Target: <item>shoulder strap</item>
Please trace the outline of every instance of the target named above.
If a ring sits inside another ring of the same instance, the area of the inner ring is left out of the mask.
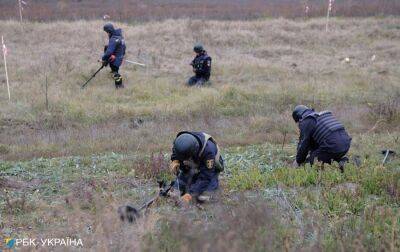
[[[300,122],[310,117],[315,118],[313,119],[317,119],[317,117],[320,116],[318,113],[314,112],[312,113],[311,113],[305,116],[300,119]]]
[[[209,140],[215,144],[217,149],[217,151],[215,159],[218,160],[219,160],[220,154],[221,156],[219,147],[217,143],[212,136],[206,133],[203,133],[203,134],[205,138],[204,144],[199,154],[199,157],[203,155],[208,139]]]
[[[203,155],[205,148],[207,144],[208,140],[210,140],[214,142],[211,136],[211,135],[204,133],[203,134],[205,138],[204,143],[200,152],[199,153],[199,157]]]
[[[217,148],[217,156],[219,153],[219,148],[217,143],[212,136],[206,133],[203,133],[204,137],[204,144],[202,149],[201,147],[201,150],[199,154],[199,156],[200,158],[203,154],[207,144],[208,139],[209,140],[214,143]]]
[[[220,149],[217,143],[212,136],[209,135],[205,133],[203,133],[203,134],[205,138],[205,143],[199,155],[199,157],[203,154],[208,140],[209,140],[214,143],[217,149],[217,152],[214,159],[214,164],[216,168],[215,168],[217,172],[221,172],[224,171],[224,161],[221,155]]]
[[[318,116],[321,116],[327,114],[332,114],[332,112],[330,111],[322,111],[318,113]]]

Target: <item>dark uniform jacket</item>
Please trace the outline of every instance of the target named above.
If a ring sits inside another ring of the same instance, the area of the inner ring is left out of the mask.
[[[211,72],[211,62],[212,60],[210,56],[208,56],[206,52],[203,52],[195,57],[191,64],[193,67],[195,74],[197,78],[203,78],[207,81],[209,80]]]
[[[186,191],[192,194],[200,194],[205,191],[212,191],[218,189],[218,177],[219,171],[216,169],[214,161],[218,152],[218,148],[216,144],[211,140],[205,141],[205,134],[201,132],[180,132],[177,136],[186,133],[193,135],[198,141],[200,146],[199,150],[204,149],[203,153],[199,153],[192,158],[194,162],[197,166],[197,172],[191,180],[189,187],[190,188],[186,188]],[[187,185],[189,178],[188,168],[184,166],[183,161],[178,159],[174,149],[172,150],[171,160],[179,160],[181,165],[181,172],[178,178],[180,186],[181,191]]]
[[[351,139],[345,130],[344,126],[329,111],[317,113],[310,109],[303,114],[302,118],[299,122],[300,135],[297,150],[296,160],[298,164],[304,163],[309,152],[318,150],[319,152],[328,153],[340,153],[347,152],[350,147]]]
[[[121,29],[115,29],[110,31],[111,32],[111,36],[109,38],[109,42],[106,50],[102,58],[103,61],[109,61],[111,55],[115,55],[115,61],[109,63],[117,67],[120,67],[123,61],[123,58],[125,54],[126,47],[124,39],[122,35],[122,33]]]

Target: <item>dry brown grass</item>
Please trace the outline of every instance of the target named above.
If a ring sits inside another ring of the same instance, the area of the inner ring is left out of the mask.
[[[118,92],[113,89],[112,82],[105,70],[101,72],[85,91],[78,87],[98,66],[96,60],[106,39],[101,21],[88,21],[41,23],[26,23],[22,27],[15,21],[1,21],[0,26],[9,50],[8,63],[12,89],[12,102],[8,104],[5,85],[0,94],[1,115],[0,130],[2,158],[10,159],[29,158],[41,156],[58,156],[116,151],[121,152],[155,152],[168,150],[176,132],[188,129],[209,131],[225,146],[263,142],[269,140],[280,142],[284,133],[288,133],[288,142],[294,139],[295,127],[290,117],[290,111],[296,103],[305,103],[318,109],[331,109],[343,120],[352,134],[367,132],[378,120],[382,121],[375,132],[398,130],[398,103],[395,95],[399,87],[400,72],[397,66],[400,34],[398,17],[377,19],[332,19],[331,32],[324,33],[324,19],[312,19],[308,21],[292,21],[284,19],[248,21],[228,21],[171,20],[135,25],[116,23],[123,28],[128,45],[127,58],[142,61],[150,65],[148,70],[136,68],[127,64],[121,70],[128,88]],[[196,40],[203,42],[214,61],[212,87],[197,89],[186,88],[183,83],[192,74],[188,63],[193,56],[191,49]],[[49,81],[49,111],[45,107],[44,82],[46,75]],[[350,57],[350,63],[342,62],[345,57]],[[143,120],[141,125],[134,124],[135,120]],[[388,96],[393,97],[390,102],[385,100]]]

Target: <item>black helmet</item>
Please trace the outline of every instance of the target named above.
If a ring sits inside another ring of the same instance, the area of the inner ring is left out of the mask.
[[[192,135],[187,133],[183,133],[176,138],[174,142],[174,146],[173,147],[177,156],[179,160],[186,160],[196,155],[199,151],[200,146],[198,140]]]
[[[303,115],[305,111],[309,110],[309,108],[307,106],[303,105],[297,105],[293,111],[292,116],[294,120],[296,123],[299,122],[302,117],[302,115]]]
[[[195,45],[193,49],[195,51],[193,52],[200,53],[204,51],[204,48],[202,44],[199,43]]]
[[[113,24],[109,23],[106,23],[103,28],[104,31],[110,34],[112,34],[115,30]]]

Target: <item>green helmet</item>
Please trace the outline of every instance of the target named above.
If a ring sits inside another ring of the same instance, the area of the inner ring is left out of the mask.
[[[180,135],[175,139],[173,147],[178,159],[181,160],[186,160],[190,158],[195,156],[199,151],[200,145],[197,139],[193,135],[186,133],[184,133]]]
[[[303,115],[305,111],[309,110],[309,108],[307,106],[303,105],[297,105],[293,111],[292,116],[294,120],[296,123],[299,122],[302,117],[302,115]]]
[[[199,53],[203,52],[204,50],[204,48],[202,44],[198,43],[194,46],[194,49],[193,47],[194,52]]]

